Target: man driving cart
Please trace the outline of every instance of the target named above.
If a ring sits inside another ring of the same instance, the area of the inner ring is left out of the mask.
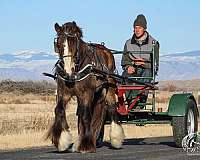
[[[143,54],[144,51],[147,51],[152,52],[154,49],[154,62],[155,70],[154,74],[157,75],[159,64],[159,42],[152,37],[147,31],[147,22],[145,17],[143,14],[139,14],[141,15],[138,15],[134,22],[133,27],[133,36],[129,39],[126,42],[124,46],[124,52],[122,56],[122,58],[121,65],[124,71],[123,71],[122,75],[126,77],[151,77],[152,75],[152,66],[149,62],[151,58],[149,54]],[[147,99],[148,94],[148,90],[147,93],[146,91],[142,97],[141,96],[140,102],[145,103]],[[139,81],[147,83],[151,83],[151,79],[145,78],[144,79],[140,79]],[[131,99],[134,93],[133,92],[129,92],[126,96],[127,99]],[[131,53],[132,52],[137,52],[137,54]]]

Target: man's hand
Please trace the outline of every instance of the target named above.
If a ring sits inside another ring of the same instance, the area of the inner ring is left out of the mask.
[[[135,73],[135,68],[132,66],[128,66],[127,70],[128,74],[132,74]]]
[[[144,66],[145,64],[145,60],[142,58],[134,58],[133,60],[135,65],[137,65]]]

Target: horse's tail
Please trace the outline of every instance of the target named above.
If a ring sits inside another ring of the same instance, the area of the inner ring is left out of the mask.
[[[55,109],[55,118],[54,122],[52,126],[49,130],[47,134],[46,139],[51,139],[53,144],[57,147],[59,151],[63,151],[67,149],[71,143],[71,135],[69,131],[69,127],[67,123],[65,111],[65,105],[63,101],[64,100],[60,100],[57,104],[57,105]]]

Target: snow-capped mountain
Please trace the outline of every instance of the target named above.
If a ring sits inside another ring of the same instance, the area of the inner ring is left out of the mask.
[[[195,79],[199,79],[200,77],[200,69],[199,71],[200,63],[200,51],[192,51],[190,52],[178,53],[174,54],[170,54],[161,56],[160,60],[160,64],[159,79],[164,80],[182,80]]]
[[[43,52],[25,51],[23,51],[18,53],[12,54],[0,54],[0,80],[4,79],[21,80],[41,80],[48,79],[41,74],[44,72],[50,72],[57,60],[57,58],[56,54],[51,53],[53,54]]]
[[[57,60],[56,54],[52,53],[41,52],[29,51],[23,51],[18,53],[12,54],[0,54],[0,80],[4,79],[21,80],[39,80],[48,79],[43,76],[41,72],[52,72],[52,69]],[[195,79],[200,78],[200,70],[197,68],[200,68],[200,49],[199,51],[195,51],[179,53],[163,55],[160,56],[160,62],[159,73],[158,80],[182,80]],[[115,59],[119,75],[122,71],[121,66],[120,67],[121,60],[121,56],[116,54]]]
[[[197,51],[185,52],[180,53],[160,55],[159,65],[158,80],[180,80],[199,79],[200,77],[200,70],[197,68],[200,68],[200,50]],[[120,62],[121,56],[120,58],[119,56],[115,58],[118,59],[117,66],[120,66]],[[121,68],[117,69],[121,72]]]

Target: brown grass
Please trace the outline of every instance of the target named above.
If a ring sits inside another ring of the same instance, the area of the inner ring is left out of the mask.
[[[0,104],[38,104],[49,103],[53,103],[51,104],[55,103],[56,97],[53,95],[38,95],[30,94],[22,95],[18,95],[11,93],[3,93],[5,94],[1,94],[0,99]]]
[[[36,95],[34,94],[18,95],[11,93],[7,93],[5,94],[1,94],[0,98],[0,102],[7,102],[5,103],[0,103],[0,150],[7,149],[23,148],[41,146],[47,146],[51,145],[51,141],[44,141],[44,137],[48,129],[51,125],[54,118],[55,96],[51,95]],[[148,125],[140,127],[133,125],[123,125],[124,130],[125,132],[126,138],[139,138],[165,136],[172,136],[172,130],[170,125]],[[67,119],[73,133],[73,139],[77,138],[77,118],[75,114],[76,112],[76,101],[77,100],[73,99],[68,106],[67,111]],[[167,110],[169,98],[173,93],[166,91],[157,91],[156,98],[157,105],[159,108],[163,108],[163,111]],[[105,132],[105,140],[109,140],[109,130],[110,126],[107,124]]]
[[[169,101],[169,97],[156,97],[156,103],[162,103],[167,104]]]
[[[54,116],[55,100],[55,96],[37,96],[32,94],[22,95],[16,95],[11,93],[1,94],[0,99],[4,99],[8,102],[0,104],[0,150],[5,149],[23,148],[39,146],[44,146],[51,145],[51,141],[44,141],[44,137],[47,131],[53,122]],[[73,99],[68,106],[67,111],[67,118],[72,131],[74,131],[76,127],[77,119],[75,115],[76,109],[76,103]],[[17,100],[27,101],[28,103],[24,104]]]
[[[52,144],[48,141],[44,141],[44,136],[45,130],[41,131],[25,131],[18,134],[12,134],[0,135],[0,150],[7,150],[21,148],[39,147],[40,146],[49,146]]]
[[[164,91],[172,92],[179,91],[180,91],[180,88],[179,88],[171,82],[167,83],[162,89]]]
[[[52,117],[48,115],[42,114],[43,115],[37,114],[32,114],[30,117],[30,115],[26,117],[13,119],[7,120],[9,119],[1,121],[0,126],[0,135],[14,134],[18,134],[25,131],[39,131],[47,129],[50,124],[51,124],[53,117]]]
[[[191,80],[176,80],[164,81],[160,81],[159,84],[159,89],[168,88],[166,87],[171,85],[176,87],[177,91],[184,91],[186,92],[191,91],[189,92],[194,91],[199,91],[200,89],[200,79],[195,79]]]

